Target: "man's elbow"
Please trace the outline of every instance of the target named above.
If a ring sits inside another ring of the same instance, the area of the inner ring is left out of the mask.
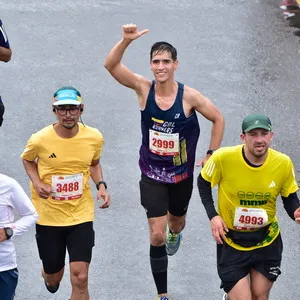
[[[25,169],[33,164],[31,163],[34,163],[34,161],[30,161],[23,158],[22,157],[22,161],[24,168],[25,166]]]
[[[10,61],[12,57],[12,52],[10,52],[8,56],[7,54],[6,60],[3,62],[7,62],[6,63]]]
[[[6,63],[10,61],[12,56],[12,51],[9,49],[7,49],[2,57],[2,61]]]
[[[224,123],[224,118],[223,114],[219,111],[217,118],[219,121],[220,122]]]
[[[220,112],[216,115],[216,117],[213,121],[213,123],[218,124],[223,127],[224,127],[225,121],[223,114]]]
[[[114,71],[115,70],[113,66],[109,64],[104,64],[105,69],[112,75],[113,75]]]
[[[106,60],[105,59],[104,66],[105,70],[106,68],[110,73],[110,71],[112,68],[111,64]]]
[[[118,71],[120,67],[120,63],[114,63],[116,62],[109,60],[111,59],[106,59],[104,63],[104,65],[105,69],[106,69],[112,74],[116,72],[117,72],[117,69]]]

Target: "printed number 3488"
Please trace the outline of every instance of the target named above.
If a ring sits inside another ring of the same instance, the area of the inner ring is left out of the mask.
[[[57,192],[61,193],[62,192],[67,192],[78,191],[79,187],[79,183],[77,182],[73,183],[68,183],[62,184],[58,183],[57,186]]]

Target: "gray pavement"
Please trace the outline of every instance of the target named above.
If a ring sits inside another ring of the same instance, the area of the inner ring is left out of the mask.
[[[29,193],[28,179],[21,164],[20,155],[30,134],[54,121],[51,109],[52,94],[59,86],[71,84],[81,91],[85,105],[83,119],[86,124],[97,128],[104,134],[105,146],[101,161],[112,198],[111,208],[107,210],[97,209],[95,221],[96,239],[89,281],[91,299],[109,300],[150,299],[155,298],[155,287],[150,273],[148,231],[145,214],[139,203],[138,181],[140,176],[137,163],[140,140],[140,114],[134,93],[116,83],[103,67],[104,58],[110,49],[120,38],[122,23],[137,23],[140,29],[149,28],[150,32],[132,44],[125,57],[126,64],[135,72],[151,78],[149,66],[149,49],[155,41],[166,40],[175,45],[179,54],[179,67],[176,79],[196,88],[213,100],[222,111],[226,119],[226,129],[223,145],[239,144],[240,125],[243,118],[247,113],[260,112],[268,114],[273,122],[275,134],[273,147],[290,155],[294,162],[298,177],[300,169],[300,150],[298,138],[299,124],[299,38],[291,34],[295,29],[289,28],[280,15],[279,0],[225,1],[167,0],[163,2],[146,0],[102,1],[57,0],[39,1],[0,0],[1,16],[8,33],[13,52],[12,62],[0,66],[1,94],[6,104],[6,111],[4,124],[0,131],[1,142],[1,172],[16,178]],[[192,198],[182,246],[177,255],[169,259],[169,290],[171,299],[217,300],[222,298],[215,262],[215,244],[211,236],[209,223],[195,188]],[[41,267],[32,231],[15,239],[16,243],[20,276],[15,300],[59,299],[68,300],[71,292],[68,266],[60,290],[54,295],[48,293],[44,287],[40,274]],[[284,212],[280,199],[278,199],[279,218],[284,242],[282,273],[271,293],[270,300],[300,299],[298,270],[300,264],[299,229]],[[207,150],[209,139],[210,123],[199,117],[202,129],[196,160],[201,158]],[[200,169],[195,169],[196,176]]]

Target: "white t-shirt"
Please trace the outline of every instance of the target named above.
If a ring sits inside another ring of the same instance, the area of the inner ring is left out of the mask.
[[[15,235],[19,235],[26,231],[35,223],[38,218],[38,215],[31,201],[17,181],[5,175],[0,174],[0,228],[11,227],[14,232],[13,237],[8,240],[0,241],[0,272],[12,269],[17,266],[16,259],[16,253],[13,238]],[[20,215],[20,219],[14,222],[14,211]]]

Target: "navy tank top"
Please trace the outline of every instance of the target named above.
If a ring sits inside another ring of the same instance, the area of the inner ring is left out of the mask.
[[[140,152],[139,165],[142,173],[148,177],[160,182],[167,183],[177,183],[193,175],[195,159],[195,153],[200,132],[200,128],[195,110],[189,117],[186,117],[183,108],[183,99],[184,85],[178,82],[178,91],[173,106],[167,110],[161,110],[156,103],[155,98],[155,81],[153,81],[149,92],[145,108],[141,113],[142,144],[140,148]]]

